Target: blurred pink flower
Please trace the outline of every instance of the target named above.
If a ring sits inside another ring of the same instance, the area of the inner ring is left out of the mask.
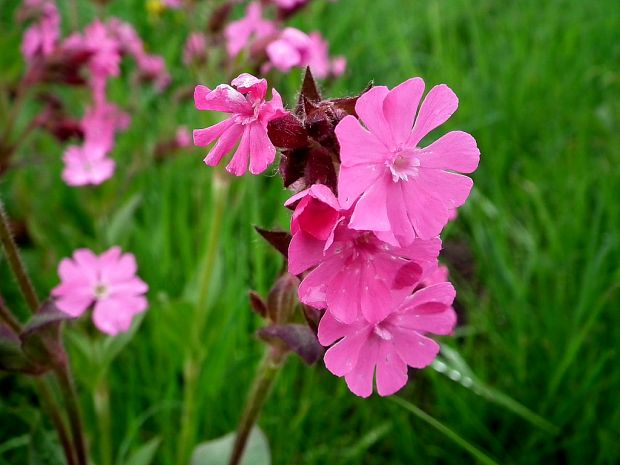
[[[167,71],[164,59],[158,55],[146,54],[146,53],[137,57],[136,59],[140,74],[140,78],[143,80],[148,81],[153,83],[156,89],[160,91],[164,90],[171,83],[171,77]]]
[[[350,323],[363,316],[370,320],[381,319],[390,309],[389,303],[394,296],[401,299],[411,292],[428,271],[432,269],[441,248],[441,241],[437,238],[429,240],[417,240],[405,248],[392,246],[379,240],[372,232],[359,231],[348,228],[349,213],[341,211],[334,195],[326,186],[314,185],[309,189],[294,196],[285,205],[291,205],[297,202],[291,223],[292,238],[288,252],[288,272],[297,275],[316,266],[303,280],[298,291],[301,302],[317,308],[326,308],[340,321]]]
[[[328,51],[328,44],[319,32],[314,32],[309,35],[298,29],[289,27],[283,30],[279,37],[268,45],[266,49],[270,62],[275,68],[283,72],[288,72],[294,67],[302,67],[309,66],[314,76],[320,78],[324,78],[331,74],[336,75],[342,74],[346,65],[346,61],[341,58],[334,62],[330,62]]]
[[[276,25],[271,21],[262,18],[262,8],[259,2],[254,2],[249,4],[246,10],[246,16],[239,20],[231,22],[225,29],[224,33],[226,40],[226,46],[229,56],[234,57],[237,55],[252,42],[276,33],[277,29]]]
[[[358,396],[367,397],[372,394],[375,375],[377,391],[382,396],[392,395],[403,387],[408,380],[407,367],[424,368],[434,360],[440,349],[439,344],[424,335],[428,333],[439,335],[451,334],[456,322],[456,315],[451,306],[455,296],[455,290],[450,283],[444,282],[418,291],[399,302],[392,303],[392,311],[383,318],[368,320],[361,318],[347,325],[339,321],[329,312],[325,313],[319,324],[318,337],[321,345],[328,346],[336,342],[326,353],[324,359],[327,369],[335,375],[340,377],[344,376],[349,389]],[[393,300],[388,299],[383,301],[383,305],[389,305]]]
[[[331,60],[331,72],[334,77],[338,77],[342,75],[346,71],[347,63],[347,59],[342,56],[337,56]]]
[[[407,245],[416,237],[427,239],[439,234],[454,210],[465,202],[473,185],[471,178],[454,172],[471,173],[477,168],[480,153],[473,137],[467,133],[459,131],[450,132],[427,147],[417,147],[424,137],[447,120],[458,107],[458,98],[447,85],[439,85],[432,88],[417,112],[424,89],[422,78],[412,78],[391,90],[384,86],[373,87],[358,99],[355,108],[360,120],[352,116],[345,117],[335,129],[340,145],[341,165],[338,184],[339,199],[344,209],[355,205],[349,226],[354,229],[375,231],[384,240],[394,244]]]
[[[65,258],[60,262],[58,272],[62,282],[50,292],[56,299],[56,307],[73,317],[79,317],[94,304],[93,321],[96,327],[106,334],[115,335],[129,330],[133,317],[147,308],[148,304],[144,295],[149,287],[136,275],[137,267],[134,255],[130,253],[122,254],[120,247],[113,247],[99,256],[87,249],[80,249],[75,251],[72,258]]]
[[[203,62],[206,57],[206,46],[207,42],[205,34],[198,32],[193,32],[188,38],[184,46],[183,55],[183,63],[188,66],[196,62]]]
[[[108,179],[113,175],[115,168],[115,162],[106,156],[106,152],[102,146],[91,143],[86,143],[81,146],[69,146],[66,150],[63,156],[64,168],[62,174],[62,179],[70,186],[75,187],[89,185],[99,185]]]
[[[272,88],[272,101],[266,102],[265,98],[267,90],[267,81],[245,73],[240,75],[231,82],[231,86],[222,84],[211,90],[204,86],[196,86],[194,96],[196,109],[229,113],[229,118],[208,128],[193,130],[194,145],[206,146],[217,140],[218,141],[203,161],[210,166],[216,166],[226,154],[230,153],[239,140],[239,145],[226,169],[231,173],[238,176],[243,175],[249,167],[251,174],[260,174],[274,161],[276,151],[267,134],[267,123],[286,114],[279,93]]]
[[[64,169],[62,175],[64,181],[71,186],[98,185],[110,178],[113,174],[115,169],[115,162],[106,155],[113,149],[116,133],[120,130],[125,130],[131,121],[128,115],[118,109],[115,105],[103,102],[87,110],[80,124],[84,137],[84,143],[80,146],[69,146],[63,155]]]
[[[186,126],[182,126],[177,128],[175,139],[176,147],[182,148],[190,146],[192,142],[192,136],[190,132]]]
[[[54,2],[48,1],[40,1],[34,2],[30,1],[23,4],[20,12],[22,17],[36,17],[35,22],[24,33],[21,49],[23,55],[27,62],[31,62],[38,57],[47,57],[56,49],[60,35],[60,16],[57,8]]]
[[[144,44],[132,25],[116,17],[112,17],[107,22],[107,28],[109,33],[115,38],[122,53],[132,56],[136,58],[144,54]]]
[[[171,9],[179,9],[183,7],[183,1],[181,0],[163,0],[163,5]]]

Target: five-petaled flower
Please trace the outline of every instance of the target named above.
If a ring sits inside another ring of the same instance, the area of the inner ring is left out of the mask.
[[[213,90],[200,85],[195,88],[194,98],[197,109],[224,112],[230,114],[229,118],[213,126],[203,129],[194,130],[193,134],[195,146],[206,146],[218,140],[204,160],[207,165],[214,166],[240,142],[226,169],[233,174],[241,177],[248,169],[253,174],[260,174],[274,161],[276,151],[267,134],[267,123],[286,114],[279,93],[272,88],[272,101],[266,101],[267,81],[244,73],[233,80],[230,85],[219,85]]]
[[[51,291],[56,300],[56,307],[73,317],[80,317],[89,307],[93,306],[93,322],[98,329],[107,334],[112,335],[128,331],[134,316],[144,311],[148,304],[144,294],[149,289],[145,282],[136,276],[137,268],[135,257],[130,253],[122,254],[120,247],[113,247],[99,256],[87,249],[80,249],[75,251],[72,258],[66,258],[61,261],[58,270],[62,282]]]
[[[427,147],[419,147],[421,141],[426,135],[446,121],[457,109],[458,99],[447,85],[439,85],[432,88],[418,110],[418,106],[424,90],[424,81],[420,78],[412,78],[391,90],[384,86],[373,87],[356,101],[355,111],[366,128],[353,116],[347,116],[335,127],[340,146],[341,163],[338,185],[339,200],[344,208],[355,206],[349,226],[354,229],[375,231],[381,239],[394,244],[407,245],[417,237],[425,239],[437,236],[458,207],[467,199],[473,184],[471,178],[454,172],[471,173],[476,169],[479,159],[479,151],[473,136],[461,131],[450,132]]]
[[[451,334],[456,322],[456,315],[451,306],[455,296],[455,290],[450,283],[444,282],[422,289],[394,304],[394,309],[381,319],[371,319],[361,318],[349,324],[338,321],[330,312],[326,312],[320,322],[318,332],[319,341],[325,346],[335,343],[325,354],[325,364],[329,371],[340,377],[344,376],[348,386],[352,392],[361,397],[369,397],[373,390],[373,380],[376,376],[376,384],[379,395],[386,396],[393,394],[404,386],[408,380],[407,367],[423,368],[429,365],[439,352],[439,344],[424,335],[428,333],[439,335]],[[383,305],[390,306],[390,301],[384,301]]]

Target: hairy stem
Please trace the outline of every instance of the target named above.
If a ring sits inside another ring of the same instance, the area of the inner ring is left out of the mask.
[[[61,445],[68,465],[77,465],[76,459],[67,428],[61,411],[49,385],[49,380],[45,381],[35,377],[35,387],[43,407],[47,412],[58,434]]]
[[[73,440],[76,451],[78,465],[88,465],[85,442],[79,407],[77,394],[68,363],[68,361],[64,364],[60,365],[54,370],[57,377],[66,406]]]
[[[213,174],[213,186],[212,215],[206,249],[204,256],[196,306],[190,342],[190,350],[187,355],[184,365],[183,374],[184,387],[183,392],[183,404],[181,418],[181,427],[177,463],[184,464],[188,462],[190,450],[193,444],[194,438],[197,385],[200,377],[201,366],[204,359],[205,349],[201,340],[208,317],[208,301],[210,288],[216,261],[223,217],[226,205],[228,186],[228,181],[216,170]]]
[[[0,241],[4,249],[10,267],[16,279],[20,289],[33,315],[39,309],[39,301],[31,281],[27,273],[23,262],[20,256],[19,251],[11,233],[8,220],[2,200],[0,198]]]
[[[274,383],[277,375],[285,359],[285,355],[281,352],[269,346],[257,370],[237,431],[229,465],[239,465],[251,431],[256,422]]]

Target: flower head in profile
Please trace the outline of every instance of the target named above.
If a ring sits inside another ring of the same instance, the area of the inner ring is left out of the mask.
[[[88,308],[93,307],[93,322],[98,329],[107,334],[114,335],[129,330],[133,317],[147,308],[147,301],[144,295],[149,287],[136,275],[137,269],[135,257],[130,253],[122,254],[120,247],[113,247],[99,256],[86,249],[75,250],[72,258],[66,258],[61,261],[58,270],[61,283],[51,291],[56,300],[56,306],[62,311],[73,317],[80,317]]]
[[[458,99],[449,87],[442,85],[433,87],[419,107],[425,84],[421,78],[412,78],[391,90],[383,86],[373,87],[357,100],[355,108],[359,120],[352,116],[345,117],[337,126],[336,133],[341,149],[341,166],[338,185],[339,200],[345,209],[354,206],[350,227],[354,229],[375,231],[384,240],[394,244],[406,245],[417,237],[425,239],[438,235],[456,209],[466,201],[473,184],[472,179],[457,173],[471,173],[476,169],[479,159],[479,151],[473,136],[461,131],[449,132],[427,147],[421,147],[420,143],[424,137],[447,120],[457,109]]]
[[[299,288],[299,297],[302,302],[317,308],[326,308],[336,318],[345,323],[352,323],[363,316],[370,320],[380,319],[391,309],[387,303],[395,296],[402,298],[411,292],[418,283],[433,266],[441,248],[441,241],[436,238],[429,240],[418,240],[403,248],[384,243],[371,232],[354,230],[347,226],[351,214],[341,210],[335,197],[328,187],[315,184],[309,189],[291,198],[286,204],[296,205],[291,224],[292,239],[288,251],[288,272],[298,275],[309,269],[314,268],[303,280]]]
[[[48,1],[42,2],[25,2],[20,11],[22,18],[35,17],[36,21],[28,28],[24,34],[21,49],[23,55],[27,62],[31,62],[38,57],[47,57],[55,51],[60,37],[60,16],[57,8],[54,2]]]
[[[226,41],[226,48],[230,57],[235,57],[244,49],[251,45],[251,43],[276,33],[277,29],[276,25],[271,21],[263,18],[262,13],[262,8],[260,2],[251,2],[246,9],[246,16],[236,21],[231,22],[225,29],[224,33]]]
[[[375,378],[378,393],[382,396],[392,395],[403,387],[408,380],[407,367],[424,368],[434,360],[439,351],[439,344],[424,334],[446,335],[451,333],[456,323],[456,315],[451,306],[455,296],[455,290],[450,283],[444,282],[420,290],[398,302],[393,303],[393,310],[381,319],[370,319],[360,318],[349,324],[341,323],[329,312],[325,313],[319,324],[318,337],[321,344],[327,346],[334,344],[326,353],[324,359],[326,367],[336,376],[344,377],[350,390],[358,396],[367,397],[372,394]]]
[[[272,101],[266,101],[267,81],[245,73],[235,78],[230,85],[219,85],[213,90],[201,85],[197,86],[194,95],[196,109],[229,113],[229,118],[208,128],[193,130],[194,144],[198,146],[206,146],[218,140],[204,160],[207,165],[214,166],[239,143],[233,157],[225,168],[234,175],[241,176],[248,170],[253,174],[260,174],[274,161],[276,151],[267,134],[267,123],[286,114],[279,93],[272,88]]]

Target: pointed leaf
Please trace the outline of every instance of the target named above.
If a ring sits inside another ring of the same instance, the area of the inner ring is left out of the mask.
[[[265,229],[255,226],[255,230],[271,245],[277,250],[285,257],[289,256],[288,255],[288,247],[292,237],[289,233],[285,231],[273,230],[269,230]]]
[[[322,98],[316,82],[309,67],[306,67],[301,90],[298,102],[302,103],[302,98],[305,98],[309,100],[314,102],[318,102],[322,100]]]
[[[201,444],[194,449],[190,463],[190,465],[228,465],[234,443],[236,433],[232,432],[224,436]],[[246,445],[245,450],[239,465],[271,465],[271,456],[268,443],[265,435],[258,427],[254,427],[251,432]]]
[[[161,438],[157,437],[152,439],[132,453],[129,457],[124,463],[124,465],[150,465],[153,461],[158,448],[159,448],[161,442]]]
[[[264,318],[266,317],[267,313],[267,305],[261,296],[257,292],[253,291],[249,291],[248,295],[252,309],[259,315]]]

